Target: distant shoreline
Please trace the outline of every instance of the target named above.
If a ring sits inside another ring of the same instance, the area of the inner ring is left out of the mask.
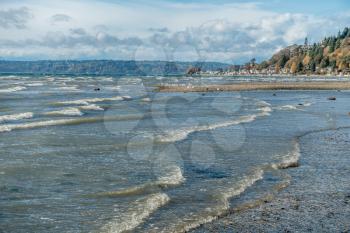
[[[194,85],[182,86],[176,86],[166,85],[157,87],[157,91],[162,92],[206,92],[229,91],[245,91],[268,90],[350,90],[350,81],[304,81],[300,82],[249,82],[232,84],[214,85],[192,86]]]

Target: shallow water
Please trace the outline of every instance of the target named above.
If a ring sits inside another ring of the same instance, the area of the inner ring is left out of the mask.
[[[7,232],[122,232],[129,229],[138,232],[182,232],[214,219],[227,211],[232,200],[271,171],[295,165],[300,157],[298,137],[308,132],[349,125],[350,92],[322,91],[278,91],[199,93],[156,93],[151,90],[156,84],[173,83],[186,85],[193,84],[229,83],[248,79],[219,78],[161,77],[138,78],[134,77],[121,78],[105,77],[66,77],[44,76],[40,77],[2,76],[0,83],[0,230]],[[328,96],[337,96],[337,101],[327,101]]]

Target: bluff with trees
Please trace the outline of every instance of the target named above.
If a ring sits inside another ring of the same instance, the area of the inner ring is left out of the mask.
[[[271,73],[284,74],[350,74],[350,30],[347,26],[343,31],[338,33],[338,35],[324,38],[321,42],[309,45],[306,37],[304,45],[293,45],[286,48],[273,55],[271,59],[263,62],[255,66],[256,70],[260,71],[267,70],[271,71]]]

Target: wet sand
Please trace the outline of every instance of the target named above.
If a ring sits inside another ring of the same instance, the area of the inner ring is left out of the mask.
[[[175,86],[171,85],[159,86],[158,85],[157,90],[161,92],[202,92],[225,91],[244,91],[267,90],[350,90],[350,82],[344,81],[311,81],[309,82],[256,82],[229,84],[217,85],[189,86]]]
[[[206,224],[192,232],[314,232],[350,232],[350,166],[350,155],[348,147],[350,140],[350,129],[340,129],[309,134],[301,138],[301,151],[302,155],[299,167],[282,170],[279,176],[285,178],[281,178],[280,186],[275,188],[272,193],[269,187],[269,179],[277,179],[270,176],[256,185],[260,191],[253,201],[248,192],[238,198],[236,206],[234,200],[230,214],[211,223]]]

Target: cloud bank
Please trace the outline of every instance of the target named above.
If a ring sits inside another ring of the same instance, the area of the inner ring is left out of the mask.
[[[325,16],[307,14],[269,11],[254,3],[230,3],[218,5],[206,3],[170,3],[158,2],[158,4],[124,3],[103,3],[92,0],[88,1],[63,1],[58,5],[51,3],[33,4],[33,1],[27,1],[3,4],[6,9],[0,11],[0,59],[93,59],[158,60],[216,61],[234,63],[242,63],[255,56],[259,60],[265,59],[281,48],[296,43],[302,43],[305,37],[309,37],[309,41],[317,41],[327,35],[334,34],[349,22],[350,15],[345,12],[336,16],[329,15]]]

